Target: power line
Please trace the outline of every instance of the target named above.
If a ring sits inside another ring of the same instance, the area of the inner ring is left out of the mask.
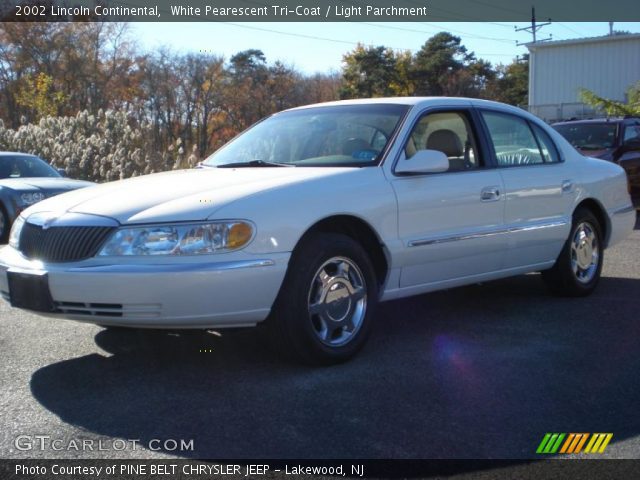
[[[228,22],[217,22],[219,23],[236,27],[241,28],[278,34],[283,35],[309,39],[343,44],[356,45],[366,43],[364,42],[358,42],[343,40],[298,33],[288,32],[260,27]],[[395,50],[408,50],[412,51],[416,49],[397,47],[386,47]]]
[[[489,40],[504,43],[512,44],[513,39],[490,37],[469,33],[461,30],[453,29],[447,27],[443,29],[446,30],[464,35],[470,38]],[[420,22],[423,24],[433,27],[438,28],[442,30],[442,27],[432,23]]]
[[[362,41],[358,42],[322,37],[317,36],[291,32],[287,32],[250,25],[239,24],[230,22],[217,22],[223,24],[247,29],[279,34],[284,35],[322,41],[327,41],[336,43],[355,45],[364,44],[367,43]],[[484,53],[478,52],[477,56],[494,56],[511,57],[514,55],[501,53]],[[395,50],[416,52],[417,48],[409,48],[393,47],[386,46],[386,47]],[[366,25],[375,26],[378,26],[374,24],[369,24],[362,22],[358,22]]]
[[[367,42],[357,41],[358,42],[351,41],[305,34],[289,32],[250,25],[239,24],[232,22],[215,22],[222,24],[252,30],[294,37],[303,38],[320,41],[324,41],[341,44],[354,45],[364,44]],[[357,23],[380,28],[384,28],[419,33],[434,34],[431,32],[388,25],[379,25],[374,23],[362,22]],[[471,38],[476,38],[507,43],[511,43],[512,40],[481,36],[454,29],[447,29],[455,32],[460,33]],[[485,53],[477,52],[476,55],[481,56],[491,56],[512,57],[512,54],[494,53]],[[416,52],[418,48],[412,48],[385,46],[387,48],[398,51],[405,51]],[[441,31],[442,27],[438,25],[422,22]],[[120,1],[121,4],[131,6],[130,4]],[[166,10],[158,9],[164,13],[170,13]],[[259,2],[253,1],[254,4],[263,5]]]
[[[358,24],[362,24],[379,28],[388,29],[418,33],[423,33],[430,34],[437,33],[437,31],[441,31],[446,30],[459,33],[470,38],[476,38],[499,42],[503,43],[507,43],[511,44],[513,40],[499,38],[479,36],[480,35],[471,34],[457,30],[451,29],[448,27],[442,27],[435,24],[426,24],[433,27],[437,30],[431,31],[427,31],[395,26],[389,25],[382,25],[374,23],[358,22]]]
[[[496,22],[483,22],[492,25],[499,26],[511,29],[514,26],[511,24],[507,24]]]
[[[430,35],[437,32],[433,31],[429,31],[413,29],[388,25],[382,25],[374,23],[362,22],[357,22],[358,25],[365,25],[385,29],[389,29],[409,32],[418,33],[424,33]]]
[[[512,39],[500,38],[478,35],[464,31],[446,27],[443,29],[464,35],[469,38],[473,38],[510,44],[514,41]],[[251,27],[230,22],[217,22],[220,23],[237,26],[243,28],[269,32],[285,35],[296,36],[296,34],[276,30],[257,27]],[[430,34],[435,33],[422,30],[411,29],[407,28],[383,25],[377,25],[373,23],[361,22],[356,22],[381,28],[400,30],[417,33],[423,33]],[[360,42],[352,42],[332,39],[325,37],[320,37],[303,34],[297,34],[299,37],[313,39],[324,41],[328,41],[336,43],[351,44],[355,45]],[[442,31],[442,27],[438,25],[422,22],[426,25]],[[267,5],[255,0],[249,2],[258,5],[265,6]],[[461,17],[472,18],[464,15],[447,12]],[[397,50],[413,50],[411,49],[390,47]],[[491,23],[495,25],[510,27],[510,26],[498,23]],[[406,0],[410,3],[419,5],[416,1]],[[169,13],[169,10],[158,9],[164,13]],[[124,5],[133,6],[122,1],[118,2]],[[357,5],[357,1],[352,1],[348,3]],[[445,10],[437,9],[441,11]]]
[[[556,24],[562,27],[567,30],[572,32],[580,36],[585,36],[584,34],[567,25],[563,23],[556,22]]]
[[[499,42],[507,43],[511,44],[513,41],[512,39],[500,38],[484,36],[471,33],[461,30],[454,29],[447,27],[444,30],[462,34],[470,38],[474,38]],[[454,19],[465,18],[473,20],[476,20],[476,18],[461,14],[452,12],[435,7],[430,6],[429,9],[443,12],[453,16]],[[439,25],[426,22],[419,22],[425,25],[436,28],[442,31],[444,29]],[[404,0],[408,3],[421,6],[421,4],[412,0]],[[492,23],[492,24],[511,28],[507,25],[498,23]]]

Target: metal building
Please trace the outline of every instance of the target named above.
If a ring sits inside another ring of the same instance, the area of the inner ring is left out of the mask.
[[[598,112],[580,102],[579,92],[580,88],[586,88],[601,96],[625,102],[627,89],[640,80],[640,34],[615,34],[608,36],[526,44],[530,52],[529,81],[529,111],[548,121],[574,118],[585,118],[598,116]]]

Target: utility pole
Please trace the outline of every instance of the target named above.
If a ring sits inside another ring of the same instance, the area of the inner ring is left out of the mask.
[[[551,19],[544,23],[537,23],[535,13],[535,7],[532,6],[532,11],[531,26],[527,27],[518,28],[514,27],[516,32],[525,31],[532,34],[533,40],[531,43],[535,43],[539,41],[546,41],[551,40],[552,36],[550,34],[547,38],[539,40],[537,38],[537,32],[543,27],[551,24]],[[516,42],[517,47],[518,46],[524,45],[531,42]]]

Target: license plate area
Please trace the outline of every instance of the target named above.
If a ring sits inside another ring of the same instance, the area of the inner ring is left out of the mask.
[[[10,303],[13,307],[31,310],[41,312],[53,312],[56,310],[51,295],[49,287],[48,276],[46,272],[38,273],[27,273],[9,270],[7,273]]]

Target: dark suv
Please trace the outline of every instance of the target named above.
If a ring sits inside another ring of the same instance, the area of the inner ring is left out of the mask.
[[[619,118],[569,121],[556,123],[551,125],[584,155],[599,158],[617,163],[625,169],[628,177],[632,199],[635,207],[640,209],[640,118]]]

